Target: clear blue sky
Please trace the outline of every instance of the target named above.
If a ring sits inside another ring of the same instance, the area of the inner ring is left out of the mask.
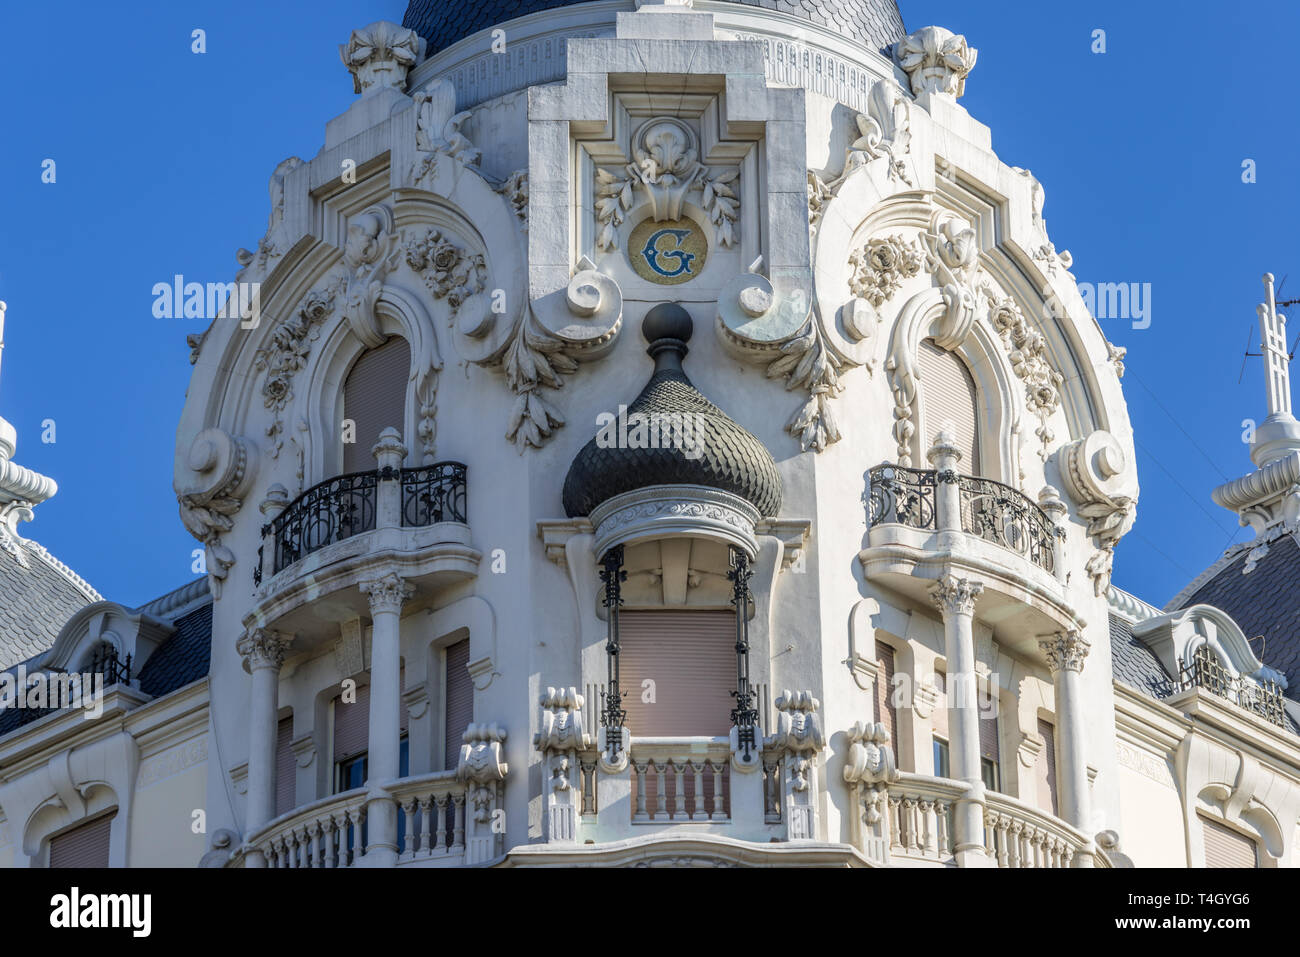
[[[205,281],[234,278],[236,247],[254,248],[266,225],[268,175],[285,156],[312,157],[322,143],[324,123],[352,102],[351,83],[336,54],[351,29],[379,18],[401,20],[403,0],[316,0],[306,3],[232,1],[224,3],[8,4],[0,19],[10,43],[0,68],[5,94],[0,169],[0,294],[10,307],[0,386],[0,412],[20,430],[17,461],[57,479],[61,490],[22,532],[44,543],[111,598],[133,605],[190,579],[192,540],[180,526],[171,481],[175,432],[190,371],[185,340],[201,323],[153,318],[151,287],[179,273]],[[1295,3],[972,3],[967,0],[902,0],[909,29],[935,23],[963,33],[980,52],[962,104],[993,130],[994,148],[1006,163],[1031,168],[1046,188],[1045,216],[1057,249],[1070,249],[1080,281],[1151,283],[1152,325],[1135,331],[1123,320],[1102,321],[1109,339],[1129,349],[1124,385],[1138,438],[1142,493],[1138,523],[1116,555],[1116,583],[1160,605],[1246,531],[1208,499],[1212,487],[1250,467],[1240,421],[1265,413],[1259,359],[1251,359],[1240,387],[1241,353],[1251,345],[1262,271],[1292,275],[1283,294],[1300,297],[1300,265],[1293,229],[1300,204],[1300,125],[1293,119],[1294,57],[1262,50],[1298,32],[1300,13]],[[190,34],[206,29],[207,53],[192,54]],[[56,420],[56,443],[41,444],[41,421]],[[57,183],[41,184],[41,163],[56,160]],[[1258,182],[1241,183],[1241,163],[1256,160]],[[1090,52],[1094,29],[1106,30],[1106,54]]]

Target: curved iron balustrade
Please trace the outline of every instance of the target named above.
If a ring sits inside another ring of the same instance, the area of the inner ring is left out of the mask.
[[[400,474],[389,470],[375,470],[341,475],[316,485],[302,493],[262,529],[263,540],[270,538],[274,550],[273,575],[319,549],[376,528],[379,481],[397,479],[401,484],[401,524],[406,527],[422,527],[442,522],[466,523],[466,466],[460,463],[446,462],[400,470]]]
[[[873,527],[879,524],[900,524],[911,528],[937,530],[937,518],[935,497],[936,475],[935,470],[921,470],[887,464],[871,469],[869,473],[869,490],[867,498],[869,526]]]
[[[1271,680],[1252,681],[1232,674],[1211,654],[1202,645],[1189,661],[1179,658],[1179,690],[1184,691],[1196,687],[1229,701],[1280,727],[1287,727],[1281,687]]]
[[[958,484],[962,530],[1019,554],[1049,573],[1055,573],[1053,547],[1056,528],[1041,507],[1018,490],[993,480],[885,464],[870,470],[866,499],[869,526],[896,524],[923,530],[938,530],[936,487],[941,482]]]
[[[1039,505],[1014,488],[992,480],[960,475],[958,481],[961,506],[961,521],[963,530],[1021,555],[1050,574],[1054,574],[1053,542],[1057,529]]]

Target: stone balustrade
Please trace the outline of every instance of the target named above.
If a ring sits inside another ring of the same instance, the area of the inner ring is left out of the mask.
[[[358,865],[365,853],[367,788],[358,788],[313,802],[278,817],[249,838],[248,844],[262,853],[268,867],[295,868],[343,868]]]

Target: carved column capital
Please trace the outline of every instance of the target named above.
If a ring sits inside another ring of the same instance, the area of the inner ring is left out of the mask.
[[[985,588],[982,583],[947,575],[938,580],[929,594],[945,619],[955,614],[973,615],[976,600]]]
[[[251,628],[237,641],[236,650],[243,657],[245,670],[250,671],[268,667],[278,669],[282,664],[292,640],[292,636],[268,629]]]
[[[400,613],[404,603],[413,596],[415,588],[393,571],[379,578],[359,583],[359,590],[368,597],[372,616],[384,612]]]
[[[1090,648],[1090,643],[1084,639],[1076,629],[1059,632],[1048,638],[1040,639],[1039,645],[1046,656],[1049,668],[1054,676],[1064,668],[1079,673],[1083,670],[1085,660]]]

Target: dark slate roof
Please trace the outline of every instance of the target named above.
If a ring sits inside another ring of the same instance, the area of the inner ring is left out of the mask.
[[[193,608],[170,622],[176,630],[150,656],[139,673],[131,677],[138,679],[140,690],[153,697],[159,697],[206,677],[209,673],[212,614],[212,602],[208,601],[197,608]],[[0,710],[0,737],[52,713],[54,709],[11,708]]]
[[[1168,697],[1174,693],[1176,686],[1154,653],[1144,644],[1132,635],[1130,623],[1123,619],[1111,614],[1109,622],[1113,677],[1121,683],[1129,686],[1156,700]],[[1294,734],[1300,734],[1299,707],[1287,700],[1284,704],[1286,712],[1287,730]]]
[[[568,517],[584,516],[615,495],[653,486],[686,484],[706,486],[733,493],[749,501],[765,517],[779,513],[783,488],[772,456],[759,439],[732,420],[695,388],[680,367],[692,326],[690,316],[676,304],[664,304],[651,309],[643,322],[643,334],[653,343],[649,351],[656,356],[656,371],[638,397],[628,407],[629,432],[633,428],[632,415],[691,416],[693,445],[687,448],[684,443],[659,448],[601,447],[595,437],[581,449],[571,465],[563,487],[563,503]]]
[[[100,600],[99,593],[35,542],[24,541],[15,545],[27,560],[25,565],[8,551],[0,548],[0,671],[47,651],[64,625],[73,614],[88,604]]]
[[[429,56],[474,33],[535,12],[574,5],[580,0],[411,0],[402,22],[427,40]],[[907,36],[896,0],[729,0],[734,3],[778,12],[822,26],[873,49],[881,49]]]
[[[1130,623],[1112,614],[1109,621],[1113,673],[1115,680],[1134,688],[1155,699],[1165,698],[1173,692],[1173,683],[1156,656],[1149,648],[1132,635]]]
[[[1179,603],[1178,609],[1200,604],[1211,605],[1227,613],[1251,641],[1252,649],[1263,662],[1284,674],[1289,684],[1285,695],[1294,699],[1300,698],[1300,550],[1291,534],[1286,534],[1271,543],[1266,554],[1249,574],[1242,573],[1250,549],[1243,549],[1194,592]],[[1263,643],[1255,641],[1256,636],[1263,636]]]
[[[142,691],[152,696],[161,696],[207,676],[209,671],[212,624],[212,604],[208,602],[173,622],[176,632],[163,643],[148,659],[138,675]]]

